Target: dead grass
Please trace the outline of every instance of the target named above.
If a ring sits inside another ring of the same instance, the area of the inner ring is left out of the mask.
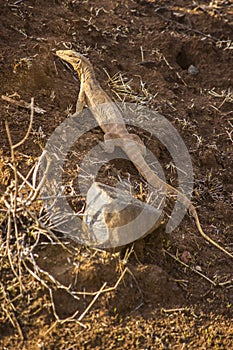
[[[130,274],[134,278],[132,272],[125,265],[130,254],[121,261],[119,253],[109,253],[99,250],[90,250],[82,246],[82,254],[80,254],[80,248],[59,239],[43,222],[43,203],[39,196],[40,190],[46,180],[47,171],[50,165],[48,161],[43,177],[37,184],[37,173],[41,159],[36,160],[30,165],[26,177],[18,170],[18,159],[16,162],[16,149],[26,141],[31,131],[34,114],[33,98],[31,104],[31,115],[28,129],[23,139],[16,144],[12,143],[10,130],[6,121],[6,126],[11,152],[11,158],[1,156],[0,171],[2,179],[1,183],[5,188],[5,192],[0,199],[1,240],[0,249],[2,277],[10,282],[6,284],[0,283],[0,293],[1,305],[0,318],[3,323],[10,323],[17,333],[22,342],[26,338],[22,327],[25,320],[25,315],[34,314],[32,301],[37,300],[39,294],[45,296],[45,304],[35,312],[40,312],[46,309],[55,320],[47,330],[45,335],[52,332],[53,328],[64,323],[75,323],[85,329],[89,327],[85,322],[85,317],[101,295],[115,291],[124,279],[126,274]],[[38,265],[37,249],[42,243],[60,246],[64,254],[68,254],[67,260],[71,261],[71,268],[74,274],[74,280],[72,284],[67,284],[59,281],[55,276]],[[116,259],[115,282],[112,286],[105,281],[98,290],[89,291],[78,290],[75,281],[80,270],[82,270],[87,262],[95,261],[99,264],[104,264],[106,260],[112,259]],[[61,290],[68,294],[74,301],[86,300],[87,297],[92,298],[82,312],[79,307],[69,317],[61,318],[58,314],[54,294],[57,290]],[[30,295],[30,299],[25,310],[24,299]],[[24,308],[22,312],[22,303]]]

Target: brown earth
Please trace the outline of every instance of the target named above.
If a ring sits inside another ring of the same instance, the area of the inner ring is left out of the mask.
[[[0,0],[0,68],[1,76],[0,95],[17,94],[28,103],[33,96],[37,106],[47,111],[43,114],[35,114],[32,131],[26,142],[16,152],[18,168],[25,174],[41,152],[40,147],[66,117],[68,108],[73,111],[79,87],[77,80],[53,53],[58,49],[71,48],[88,55],[95,68],[97,78],[112,97],[116,96],[113,91],[116,87],[108,78],[105,71],[111,76],[121,73],[131,87],[130,97],[134,93],[166,117],[176,128],[186,144],[192,160],[195,176],[194,202],[198,207],[201,222],[206,233],[228,251],[232,251],[233,184],[232,165],[233,101],[232,21],[233,6],[231,1],[204,1],[196,2],[160,0],[79,1],[75,0],[8,1]],[[174,232],[167,234],[164,225],[149,236],[117,253],[101,252],[82,247],[59,236],[60,242],[48,240],[48,233],[42,233],[27,216],[23,216],[19,219],[17,236],[12,226],[11,236],[6,238],[7,222],[4,216],[6,209],[1,203],[1,282],[0,339],[1,349],[213,349],[233,349],[232,313],[233,295],[232,259],[204,240],[188,215]],[[2,196],[7,187],[9,192],[13,172],[9,166],[10,150],[4,120],[8,121],[14,144],[24,136],[28,126],[30,111],[2,101],[0,125],[1,135],[0,191]],[[21,267],[20,282],[9,263],[9,256],[3,252],[11,251],[13,263],[15,242],[24,253],[18,261]],[[159,159],[164,169],[169,168],[170,156],[160,144]],[[133,173],[132,178],[141,179],[132,165],[118,162],[118,169]],[[26,252],[28,248],[39,269],[34,276],[28,271],[34,267]],[[91,140],[103,137],[99,130],[87,136]],[[191,64],[198,68],[198,74],[192,75],[188,71]],[[102,286],[116,288],[101,293]],[[87,307],[96,294],[96,299],[91,308]],[[78,316],[69,319],[76,311]],[[68,251],[59,242],[65,243]],[[81,325],[77,322],[81,314]]]

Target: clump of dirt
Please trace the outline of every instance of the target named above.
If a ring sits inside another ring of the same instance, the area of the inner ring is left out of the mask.
[[[191,156],[195,177],[193,200],[197,206],[203,228],[208,235],[228,250],[232,251],[232,195],[233,191],[232,170],[233,95],[232,56],[232,5],[230,1],[194,2],[162,0],[102,1],[86,0],[26,1],[0,0],[0,65],[1,79],[0,94],[29,102],[34,97],[35,105],[46,110],[44,114],[35,113],[32,130],[27,140],[15,152],[18,169],[25,176],[41,152],[50,135],[74,110],[79,88],[78,78],[59,61],[55,54],[57,49],[72,48],[88,56],[95,68],[97,78],[105,90],[117,101],[121,97],[156,109],[172,123],[183,139]],[[149,236],[116,252],[106,252],[88,249],[53,231],[49,233],[35,228],[34,220],[26,216],[17,221],[18,233],[13,226],[8,234],[5,201],[0,200],[1,242],[1,326],[1,349],[72,349],[229,349],[233,348],[232,329],[232,260],[203,239],[198,233],[193,221],[186,217],[175,231],[169,234],[165,230],[165,225]],[[7,120],[14,144],[24,137],[30,118],[30,111],[2,100],[0,126],[0,193],[2,199],[6,189],[10,192],[14,185],[14,174],[9,165],[11,155],[4,120]],[[176,184],[176,170],[165,147],[146,133],[138,132],[148,147],[155,152],[171,184]],[[112,167],[103,169],[102,178],[116,174],[126,177],[130,172],[132,183],[143,181],[132,165],[119,159]],[[96,129],[86,134],[85,140],[90,140],[75,149],[77,160],[81,160],[90,145],[103,139],[102,131]],[[68,162],[65,166],[67,181],[75,182],[78,168],[71,170]],[[19,258],[16,254],[20,245],[25,255]],[[73,204],[80,210],[82,202]],[[123,94],[120,88],[125,83]],[[196,70],[190,70],[191,64]]]

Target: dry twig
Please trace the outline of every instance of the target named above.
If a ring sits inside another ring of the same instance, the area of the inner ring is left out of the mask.
[[[27,103],[27,102],[23,100],[19,100],[19,101],[12,98],[8,96],[4,95],[2,95],[1,98],[5,101],[9,103],[13,104],[19,107],[27,109],[31,109],[31,103]],[[43,114],[47,111],[39,107],[35,106],[33,106],[33,110],[37,113],[39,114]]]
[[[172,258],[178,262],[182,265],[188,268],[192,271],[199,275],[215,286],[218,285],[215,282],[208,277],[203,274],[199,271],[192,267],[180,260],[180,259],[169,252],[167,250],[163,249],[164,252]]]

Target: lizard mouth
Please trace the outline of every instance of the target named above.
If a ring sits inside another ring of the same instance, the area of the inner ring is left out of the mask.
[[[80,78],[81,61],[82,61],[79,55],[79,54],[74,51],[70,50],[59,50],[55,52],[57,53],[56,54],[68,68],[73,68],[79,76]]]
[[[63,65],[71,71],[72,71],[75,77],[79,77],[79,71],[76,71],[74,70],[78,56],[75,61],[75,57],[70,57],[72,52],[70,49],[71,53],[69,54],[67,54],[68,50],[62,51],[64,50],[59,50],[55,52],[57,53],[56,54],[60,60]]]
[[[70,54],[66,54],[68,53],[62,50],[58,50],[57,52],[56,50],[56,55],[61,59],[64,61],[71,63],[73,60],[73,59]]]

